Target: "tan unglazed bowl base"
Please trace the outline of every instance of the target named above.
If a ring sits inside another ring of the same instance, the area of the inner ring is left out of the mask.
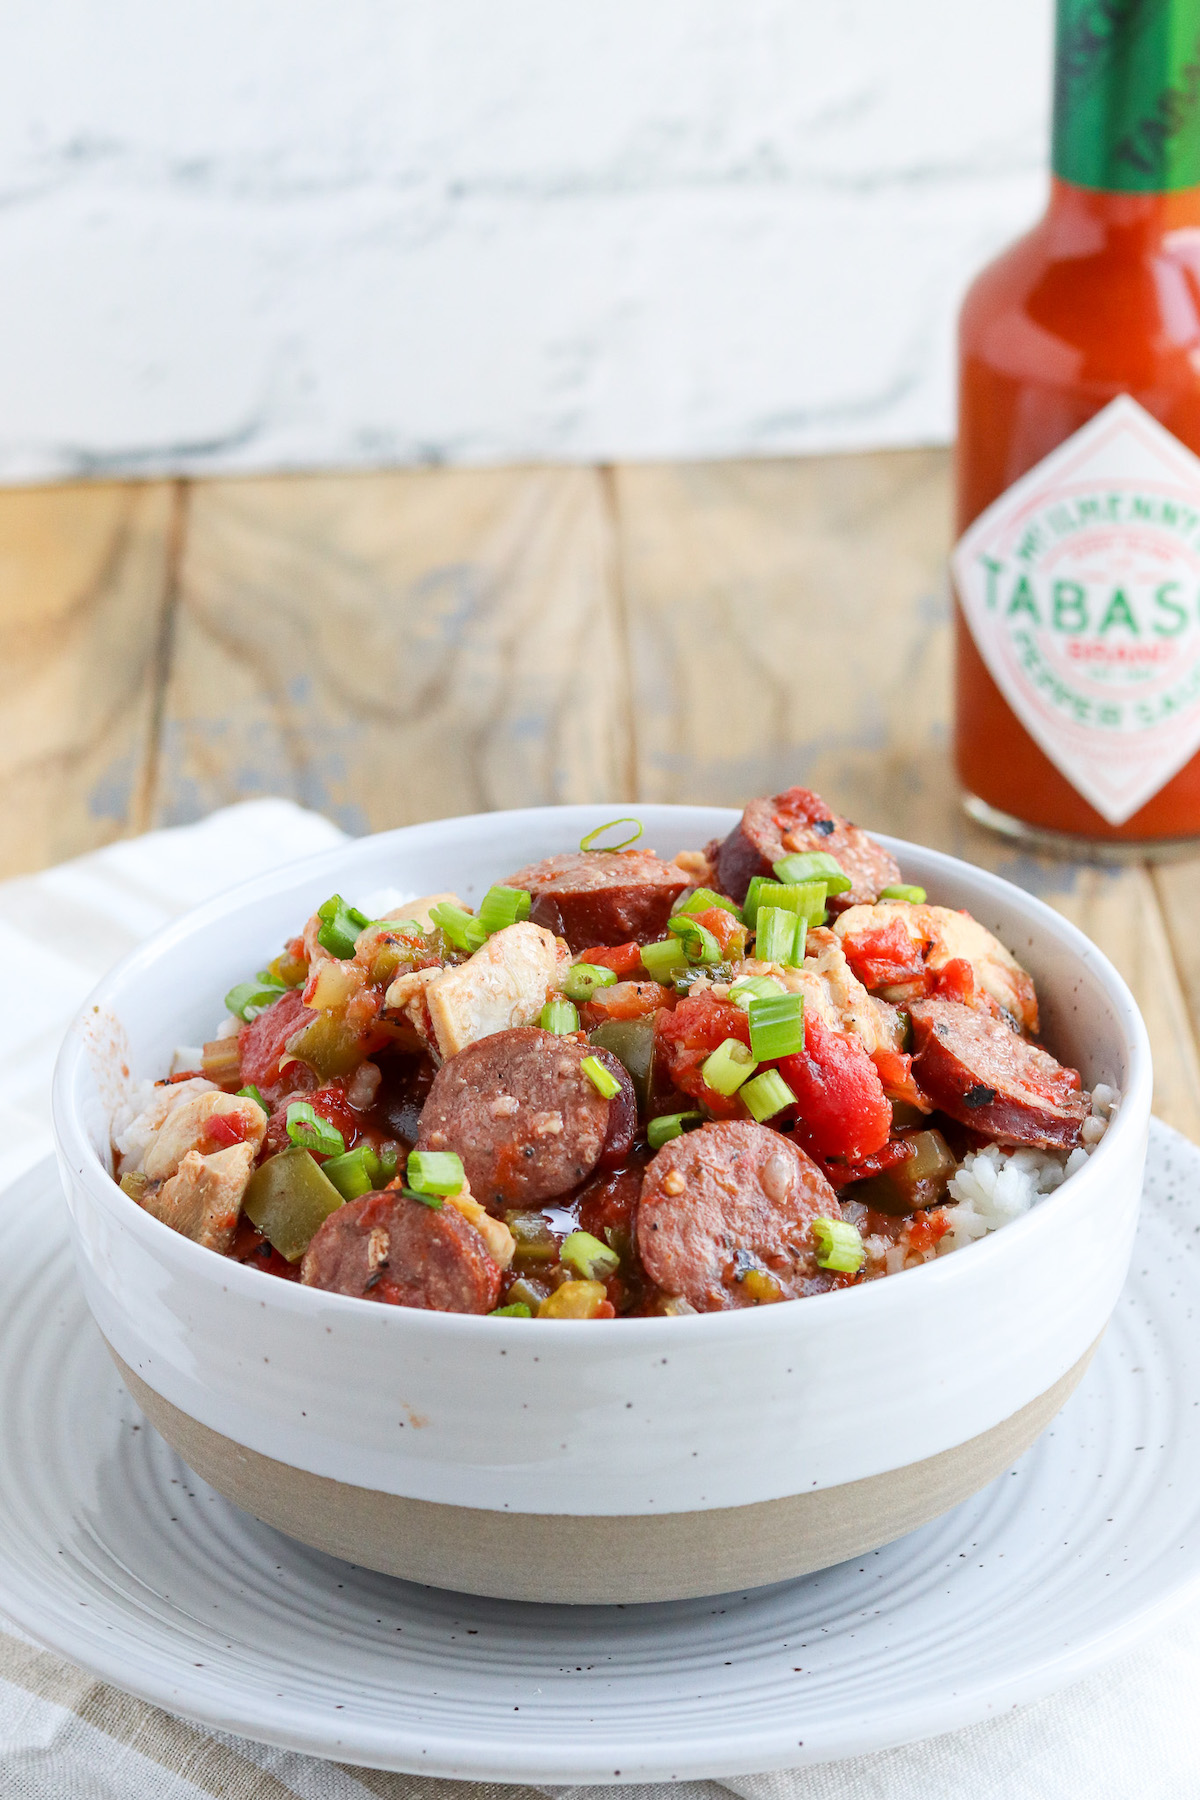
[[[541,1602],[624,1604],[712,1595],[784,1580],[868,1552],[933,1519],[991,1482],[1034,1442],[1078,1385],[1095,1351],[1096,1344],[1052,1387],[998,1425],[964,1443],[896,1470],[830,1488],[738,1507],[650,1515],[575,1515],[518,1513],[427,1502],[342,1483],[266,1457],[199,1423],[157,1394],[113,1353],[121,1377],[144,1414],[196,1474],[245,1511],[309,1546],[364,1567],[420,1583],[472,1594]]]

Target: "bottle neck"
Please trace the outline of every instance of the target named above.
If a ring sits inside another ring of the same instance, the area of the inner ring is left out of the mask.
[[[1137,196],[1161,195],[1200,185],[1200,0],[1057,0],[1052,173],[1061,182],[1104,193]]]

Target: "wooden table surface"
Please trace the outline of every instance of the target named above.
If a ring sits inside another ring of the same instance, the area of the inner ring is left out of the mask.
[[[802,780],[860,822],[951,850],[1035,890],[1094,937],[1124,972],[1145,1011],[1156,1054],[1157,1112],[1200,1140],[1200,862],[1108,869],[1035,858],[988,836],[961,815],[948,758],[949,637],[944,570],[950,527],[948,457],[941,450],[783,461],[276,477],[194,483],[93,484],[0,492],[0,640],[4,668],[0,874],[19,874],[153,825],[186,822],[235,799],[276,792],[323,811],[354,832],[480,809],[579,800],[736,803]]]

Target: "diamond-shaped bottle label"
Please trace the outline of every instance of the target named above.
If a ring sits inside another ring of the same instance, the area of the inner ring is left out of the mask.
[[[1013,712],[1057,768],[1109,823],[1120,826],[1200,750],[1200,460],[1132,399],[1122,395],[1002,494],[967,530],[951,558],[958,595],[979,652]]]

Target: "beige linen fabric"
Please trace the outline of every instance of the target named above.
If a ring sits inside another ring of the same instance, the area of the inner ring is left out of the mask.
[[[832,1800],[1183,1800],[1200,1798],[1200,1610],[1059,1696],[924,1743],[806,1770],[705,1782],[568,1789],[449,1781],[350,1768],[201,1729],[134,1699],[73,1667],[0,1620],[0,1795],[5,1800],[403,1800],[532,1800],[543,1792],[583,1800]],[[6,1029],[0,1053],[0,1189],[49,1151],[49,1079],[61,1033],[91,985],[110,963],[168,919],[238,879],[342,840],[336,826],[287,802],[267,800],[227,809],[204,822],[116,845],[45,873],[0,885],[0,991],[4,991]]]

